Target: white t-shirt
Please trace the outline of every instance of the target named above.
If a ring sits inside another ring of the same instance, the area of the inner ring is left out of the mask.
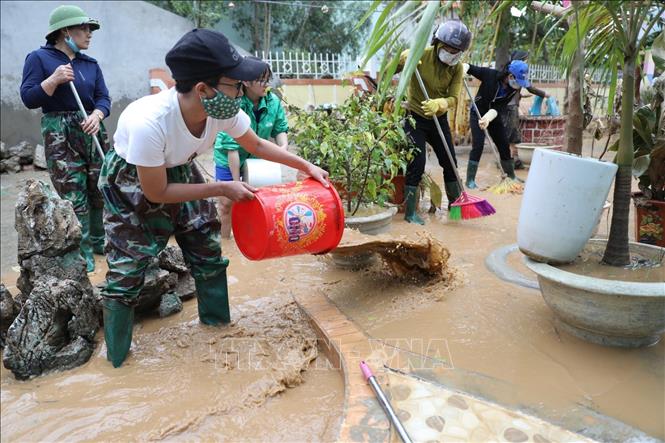
[[[192,158],[212,147],[218,132],[223,131],[235,138],[242,137],[250,127],[250,118],[241,110],[234,118],[222,120],[207,118],[205,130],[200,138],[195,137],[186,126],[182,116],[175,87],[154,95],[143,97],[129,104],[119,117],[117,129],[114,135],[114,151],[130,164],[148,167],[164,166],[168,168],[188,163]]]

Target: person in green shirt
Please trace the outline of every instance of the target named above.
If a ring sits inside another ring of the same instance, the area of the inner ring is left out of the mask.
[[[443,170],[445,190],[449,203],[455,201],[461,193],[455,174],[433,119],[437,118],[441,127],[455,163],[455,152],[447,117],[447,110],[456,108],[463,82],[463,67],[459,61],[464,51],[468,49],[471,39],[471,33],[460,20],[448,20],[440,25],[435,32],[430,46],[425,49],[417,68],[421,76],[430,99],[426,100],[415,75],[410,80],[407,91],[408,111],[415,121],[415,126],[407,120],[404,130],[412,140],[416,148],[414,156],[407,167],[405,185],[405,220],[410,223],[425,224],[417,213],[418,187],[425,169],[426,161],[426,142],[432,147]],[[408,50],[402,53],[398,70],[401,70],[408,55]]]
[[[241,99],[241,109],[250,117],[251,127],[260,138],[267,139],[273,138],[276,144],[284,149],[288,147],[288,122],[280,100],[274,93],[268,91],[267,87],[272,75],[270,68],[266,63],[266,71],[257,81],[244,82],[242,87],[244,94]],[[214,146],[214,157],[216,177],[217,181],[240,181],[243,167],[247,159],[253,156],[245,150],[230,136],[224,132],[218,132]],[[230,238],[231,228],[231,213],[232,201],[225,197],[219,197],[219,203],[221,223],[221,236],[226,239]]]

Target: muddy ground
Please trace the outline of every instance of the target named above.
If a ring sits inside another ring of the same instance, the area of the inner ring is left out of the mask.
[[[451,253],[450,263],[456,272],[456,284],[396,278],[380,262],[360,272],[336,268],[329,257],[299,256],[253,263],[242,257],[232,241],[223,243],[224,253],[230,257],[229,288],[234,319],[255,311],[258,317],[278,300],[287,300],[290,295],[322,292],[375,341],[446,362],[446,368],[413,368],[423,377],[536,415],[569,428],[578,427],[580,418],[591,412],[641,430],[657,438],[664,439],[665,342],[640,350],[613,349],[588,344],[554,329],[552,314],[537,291],[501,281],[488,271],[483,260],[494,249],[515,242],[520,196],[473,192],[488,199],[498,211],[494,216],[460,222],[449,222],[443,213],[427,216],[428,223],[423,229],[406,223],[397,214],[391,231],[398,236],[420,228],[444,245]],[[231,374],[206,361],[203,348],[197,348],[196,358],[183,361],[179,340],[193,334],[204,341],[211,338],[196,322],[196,302],[190,299],[181,313],[165,319],[145,319],[137,329],[135,345],[140,345],[123,368],[114,371],[106,361],[101,343],[91,361],[79,369],[18,383],[8,371],[2,369],[2,441],[31,438],[84,440],[114,438],[130,433],[146,438],[186,440],[222,439],[256,441],[323,441],[334,440],[342,410],[342,378],[320,355],[310,363],[301,383],[255,404],[243,396],[244,387],[261,379],[260,374]],[[11,237],[13,217],[10,186],[20,176],[2,176],[2,280],[14,291],[15,242]],[[487,152],[478,179],[481,184],[493,184],[497,176]],[[99,257],[100,269],[91,276],[95,282],[103,279],[103,260]],[[606,236],[609,221],[602,220],[599,233]],[[511,260],[523,272],[528,272],[514,256]],[[254,330],[266,334],[266,322]],[[440,181],[440,169],[429,167]],[[463,166],[468,158],[463,152],[460,159]]]

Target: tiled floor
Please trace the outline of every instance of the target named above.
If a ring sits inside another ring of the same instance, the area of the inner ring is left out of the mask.
[[[543,421],[535,417],[528,416],[430,383],[400,374],[391,373],[387,374],[392,405],[413,441],[424,442],[507,442],[515,443],[528,442],[538,443],[557,442],[591,442],[591,440]],[[391,440],[397,442],[401,440],[392,432]]]
[[[383,365],[392,363],[384,353],[373,350],[368,339],[358,327],[343,314],[323,294],[297,298],[298,303],[309,316],[329,359],[343,369],[345,384],[345,410],[338,441],[399,442],[399,437],[390,427],[389,421],[360,372],[359,365],[360,360],[367,360],[374,371],[381,386],[391,399],[392,404],[410,436],[414,442],[509,442],[513,443],[530,442],[536,443],[559,442],[591,442],[594,441],[538,419],[416,378],[384,369]]]

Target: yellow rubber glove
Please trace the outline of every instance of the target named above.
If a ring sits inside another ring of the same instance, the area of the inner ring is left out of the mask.
[[[492,109],[490,109],[479,120],[478,123],[481,129],[486,129],[489,125],[497,116],[498,115],[496,110]]]
[[[440,115],[446,112],[448,108],[448,104],[447,99],[443,98],[436,99],[432,99],[421,102],[422,108],[426,116],[431,117]]]
[[[408,48],[407,50],[404,50],[400,55],[399,65],[404,65],[408,56],[409,52]]]

